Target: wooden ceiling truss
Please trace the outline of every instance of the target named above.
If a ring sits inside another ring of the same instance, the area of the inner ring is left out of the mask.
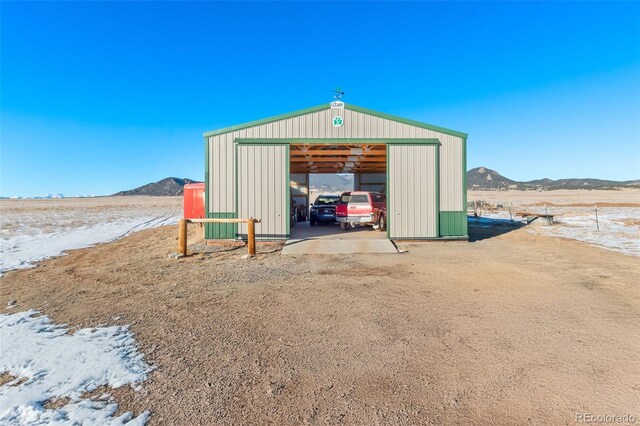
[[[309,144],[290,144],[290,173],[384,173],[386,169],[386,144],[349,144],[331,145]]]

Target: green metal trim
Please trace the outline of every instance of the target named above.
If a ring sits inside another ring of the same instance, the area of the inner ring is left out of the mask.
[[[392,238],[393,241],[416,241],[420,240],[429,241],[468,241],[468,236],[456,236],[454,237],[400,237]]]
[[[235,145],[257,145],[280,146],[288,146],[291,144],[288,142],[283,142],[279,139],[249,139],[237,138],[233,140]]]
[[[446,134],[463,138],[469,136],[465,133],[437,126],[401,117],[364,108],[349,104],[345,104],[345,109],[354,111],[401,123],[430,130]]]
[[[465,137],[462,141],[462,163],[463,185],[462,191],[463,193],[463,204],[462,208],[466,213],[468,209],[467,200],[467,142],[467,138]]]
[[[363,143],[370,144],[399,144],[406,145],[415,144],[419,145],[436,144],[440,144],[439,139],[435,138],[236,138],[233,143],[244,144],[262,144],[267,145],[288,144],[332,144],[330,145],[350,143],[357,144]]]
[[[285,183],[285,194],[289,194],[289,197],[285,200],[287,217],[286,220],[286,228],[287,232],[284,236],[288,239],[290,238],[290,162],[289,158],[290,156],[288,144],[276,143],[271,143],[267,144],[259,144],[262,145],[267,145],[286,146],[285,171],[286,176]],[[245,144],[234,141],[234,147],[235,151],[234,155],[235,165],[235,206],[236,212],[239,212],[238,197],[238,178],[239,180],[238,171],[238,147],[241,145],[254,145],[252,144]],[[242,239],[242,235],[237,234],[235,238]],[[266,239],[262,237],[259,239]],[[256,235],[257,239],[258,235]]]
[[[450,135],[465,138],[469,135],[465,133],[461,132],[405,118],[360,107],[350,104],[345,104],[345,109],[389,120]],[[239,130],[299,116],[319,111],[330,108],[330,104],[325,103],[314,107],[274,116],[241,124],[203,133],[204,137],[214,136]]]
[[[440,237],[462,237],[468,235],[467,226],[467,211],[442,211],[439,213],[440,219]]]
[[[235,177],[234,188],[235,206],[235,210],[237,214],[239,214],[238,187],[239,174],[238,169],[238,145],[234,143],[234,147]],[[236,240],[240,237],[238,233],[236,233]]]
[[[390,227],[391,229],[390,220],[390,215],[388,214],[390,210],[389,183],[389,175],[390,177],[389,168],[389,146],[388,143],[385,147],[386,152],[385,156],[386,166],[385,171],[386,177],[386,181],[385,196],[387,200],[387,206],[386,227],[387,225],[386,233],[387,239],[390,239]]]
[[[389,145],[400,145],[431,146],[435,146],[436,151],[435,160],[436,194],[436,232],[439,237],[429,237],[403,238],[406,239],[437,239],[441,236],[439,228],[440,202],[440,175],[439,171],[440,165],[439,158],[440,160],[440,143],[437,139],[424,139],[428,141],[438,141],[437,143],[428,142],[424,143],[412,143],[408,144],[404,143],[388,143],[386,149],[386,167],[387,189],[387,193],[389,186]],[[399,239],[395,237],[390,237],[390,222],[389,215],[387,215],[387,239]],[[387,211],[391,211],[389,198],[387,198]]]
[[[228,127],[203,133],[203,136],[207,137],[214,136],[256,126],[299,116],[319,111],[330,108],[330,104],[324,104],[292,112],[278,115],[258,120],[253,121],[243,124]]]
[[[205,143],[205,195],[204,193],[205,198],[204,202],[205,208],[205,214],[209,212],[209,183],[210,185],[209,178],[209,140],[206,136],[204,139]]]
[[[237,234],[237,224],[233,223],[205,223],[205,239],[235,239]],[[207,218],[212,218],[216,219],[221,218],[237,218],[237,212],[208,212],[206,215]]]
[[[436,174],[436,230],[437,238],[441,236],[439,225],[440,227],[440,222],[439,218],[440,214],[440,151],[439,146],[436,146],[436,158],[435,162]]]
[[[384,143],[388,145],[406,145],[427,146],[434,145],[438,146],[442,144],[438,138],[428,138],[426,139],[394,139]]]
[[[285,200],[287,216],[286,217],[286,231],[287,239],[289,238],[291,231],[291,223],[290,225],[291,217],[291,200],[290,181],[291,183],[290,174],[290,146],[286,144],[285,153],[285,190],[286,198]]]

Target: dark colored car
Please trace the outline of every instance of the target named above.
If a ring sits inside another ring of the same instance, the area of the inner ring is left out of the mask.
[[[310,211],[310,225],[315,225],[319,222],[330,223],[334,223],[336,220],[336,206],[340,197],[336,195],[319,195],[311,206]]]
[[[336,211],[336,219],[340,224],[341,230],[347,230],[355,226],[370,225],[382,231],[386,230],[386,199],[384,195],[378,192],[356,191],[344,192],[340,197]]]

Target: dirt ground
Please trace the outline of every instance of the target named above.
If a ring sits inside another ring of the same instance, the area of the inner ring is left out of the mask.
[[[640,415],[640,259],[607,251],[578,242],[533,235],[523,228],[471,229],[475,242],[400,244],[405,254],[280,257],[277,244],[260,245],[257,258],[242,261],[243,247],[207,246],[195,239],[200,232],[195,226],[190,230],[195,255],[172,261],[167,255],[177,250],[177,228],[167,227],[143,231],[123,239],[41,262],[37,268],[10,272],[0,279],[0,304],[17,299],[16,312],[34,308],[73,328],[129,323],[143,352],[155,369],[139,393],[128,389],[113,390],[122,411],[153,411],[149,424],[406,424],[575,424],[576,413]]]
[[[490,191],[472,190],[468,191],[468,202],[484,201],[506,205],[510,203],[514,205],[543,205],[545,204],[563,206],[591,206],[595,204],[602,205],[624,207],[635,207],[640,206],[640,189],[636,188],[625,188],[617,190],[563,190],[541,191],[521,191],[517,190],[501,191]]]

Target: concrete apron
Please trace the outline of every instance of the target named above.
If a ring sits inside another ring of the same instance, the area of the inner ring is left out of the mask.
[[[292,239],[287,241],[281,252],[282,255],[315,254],[379,253],[397,253],[396,247],[390,240],[386,239],[326,239],[311,238],[307,239]]]

